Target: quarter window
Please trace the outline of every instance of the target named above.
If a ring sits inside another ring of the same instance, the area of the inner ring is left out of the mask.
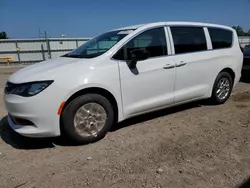
[[[115,54],[113,58],[115,59],[122,60],[130,60],[131,58],[131,51],[135,50],[136,49],[144,49],[148,51],[149,57],[157,57],[167,55],[167,47],[165,33],[164,28],[154,28],[156,29],[151,29],[140,34],[131,40]]]
[[[207,44],[205,35],[204,30],[202,27],[181,27],[175,26],[177,27],[171,27],[171,31],[174,43],[175,50],[175,54],[178,54],[192,52],[196,52],[200,51],[207,50]]]
[[[232,31],[227,30],[223,29],[215,28],[208,28],[208,29],[212,43],[213,50],[214,49],[220,49],[227,48],[231,47],[233,38],[233,34]]]

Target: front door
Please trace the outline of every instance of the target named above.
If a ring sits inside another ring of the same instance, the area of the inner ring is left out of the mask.
[[[124,116],[127,117],[149,111],[172,104],[174,100],[175,71],[175,65],[173,60],[169,60],[167,54],[170,52],[168,48],[168,42],[166,39],[166,33],[164,27],[159,27],[161,28],[156,28],[145,31],[129,41],[125,46],[118,51],[116,57],[120,59],[119,63],[121,86],[123,104],[123,108]],[[143,49],[147,51],[149,55],[148,59],[137,62],[136,68],[130,69],[128,66],[127,62],[131,57],[131,51],[136,49]]]

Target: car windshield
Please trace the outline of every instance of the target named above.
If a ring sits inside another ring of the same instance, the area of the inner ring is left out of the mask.
[[[108,51],[111,48],[122,39],[129,34],[135,30],[118,30],[105,33],[98,36],[88,41],[79,47],[67,54],[62,57],[81,58],[93,58],[101,55]]]

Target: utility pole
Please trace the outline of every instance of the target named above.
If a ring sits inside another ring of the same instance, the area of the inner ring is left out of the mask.
[[[41,32],[39,27],[38,30],[38,37],[41,38]]]

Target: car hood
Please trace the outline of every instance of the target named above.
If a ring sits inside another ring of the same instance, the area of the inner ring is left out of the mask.
[[[83,64],[82,59],[71,58],[63,57],[59,57],[59,58],[48,60],[32,65],[31,65],[16,72],[9,78],[9,81],[13,83],[22,83],[35,81],[48,80],[53,80],[57,77],[64,73],[69,73],[69,72],[74,66],[75,65],[80,64],[78,63]],[[90,60],[86,60],[87,63]]]

